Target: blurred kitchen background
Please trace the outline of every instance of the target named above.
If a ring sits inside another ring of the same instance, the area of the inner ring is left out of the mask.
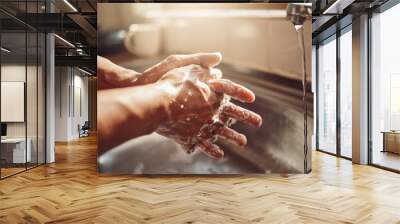
[[[304,131],[304,106],[302,98],[303,60],[297,33],[292,23],[286,19],[287,4],[267,3],[189,3],[185,4],[139,3],[99,3],[97,7],[98,11],[98,53],[116,63],[141,72],[172,54],[184,54],[200,52],[222,52],[223,62],[219,67],[223,72],[225,77],[252,89],[256,94],[256,103],[246,105],[234,102],[262,115],[264,123],[259,129],[236,123],[233,128],[248,136],[248,144],[243,149],[223,141],[218,141],[226,156],[222,161],[216,161],[198,152],[188,155],[172,141],[156,134],[146,136],[129,141],[99,157],[99,170],[104,173],[131,174],[229,174],[252,173],[296,173],[309,172],[311,168],[311,153],[305,157],[303,141],[307,140],[309,149],[311,151],[313,128],[313,88],[311,84],[311,19],[305,22],[304,29],[307,81],[307,137]]]

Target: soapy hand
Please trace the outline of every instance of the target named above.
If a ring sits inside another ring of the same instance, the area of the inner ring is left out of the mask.
[[[255,100],[254,93],[246,88],[223,78],[220,70],[213,68],[221,62],[221,53],[199,53],[189,55],[172,55],[141,73],[119,66],[106,59],[99,56],[97,61],[98,89],[98,98],[101,108],[98,112],[98,120],[99,152],[103,153],[126,141],[155,131],[178,142],[189,152],[198,149],[214,158],[222,158],[224,153],[214,142],[219,136],[239,145],[246,145],[247,137],[230,128],[231,124],[238,120],[254,126],[260,126],[262,121],[261,117],[255,113],[230,103],[230,97],[243,102],[250,103]]]
[[[167,121],[160,125],[156,131],[157,133],[173,139],[182,145],[189,153],[196,149],[200,150],[213,158],[219,159],[223,157],[224,153],[217,145],[213,144],[218,136],[226,139],[238,145],[245,145],[247,141],[246,137],[230,128],[232,121],[241,121],[254,126],[260,126],[262,122],[261,117],[255,113],[230,103],[230,97],[243,102],[252,103],[255,99],[254,93],[250,90],[229,80],[222,79],[222,74],[220,70],[213,68],[207,68],[197,65],[188,65],[190,66],[181,67],[170,70],[160,77],[157,83],[159,84],[157,88],[162,88],[169,96],[168,116]]]

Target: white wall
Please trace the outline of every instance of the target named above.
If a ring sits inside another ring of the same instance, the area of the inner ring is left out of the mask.
[[[1,81],[13,81],[24,82],[26,83],[25,77],[26,73],[26,69],[25,65],[11,64],[1,65]],[[12,123],[7,123],[7,136],[10,137],[25,137],[25,122],[10,122]],[[33,93],[27,93],[28,97],[31,96],[36,96],[36,91]],[[33,66],[28,66],[28,73],[33,69],[37,69],[33,67],[31,67]],[[8,108],[1,108],[2,110],[6,110]],[[29,117],[28,120],[30,120]]]
[[[69,118],[69,95],[68,96],[69,90],[70,79],[69,72],[69,67],[56,67],[55,70],[55,141],[67,141],[69,138],[69,126],[68,122]]]
[[[42,72],[42,67],[29,65],[25,68],[25,64],[3,64],[1,67],[1,81],[24,82],[26,86],[26,107],[22,106],[22,113],[27,113],[26,121],[20,122],[7,122],[7,137],[14,138],[19,138],[27,136],[28,139],[30,139],[33,161],[36,162],[36,153],[40,154],[38,155],[39,163],[44,163],[45,138],[44,140],[45,131],[44,102],[45,98],[44,81],[44,75]],[[11,108],[1,108],[1,110],[11,110]],[[3,95],[2,97],[8,97]],[[14,111],[8,111],[12,113]]]
[[[76,74],[77,70],[75,70],[74,81],[73,86],[74,84],[74,90],[73,92],[74,96],[72,96],[74,100],[74,105],[75,103],[73,110],[75,110],[75,113],[73,113],[73,118],[71,121],[71,127],[72,127],[71,131],[71,135],[75,138],[79,137],[78,127],[78,123],[81,127],[83,125],[85,121],[88,121],[88,78],[86,77],[81,76],[80,72],[77,76]]]
[[[24,82],[25,84],[25,75],[26,73],[25,68],[26,70],[25,65],[11,64],[7,65],[2,65],[1,68],[1,81],[3,82],[11,81]],[[7,133],[8,137],[25,137],[25,126],[24,122],[10,122],[12,123],[7,123]],[[7,108],[1,108],[1,110],[7,110]],[[28,67],[28,70],[32,69]],[[21,109],[24,110],[24,108]]]
[[[79,138],[78,125],[83,125],[88,119],[88,78],[83,76],[83,73],[74,68],[68,67],[56,67],[56,76],[55,107],[55,141],[67,141]],[[81,106],[82,113],[80,113],[79,106],[80,104]]]

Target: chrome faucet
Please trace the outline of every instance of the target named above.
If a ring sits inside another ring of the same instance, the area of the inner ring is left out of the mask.
[[[306,20],[312,18],[312,4],[310,3],[289,3],[286,10],[287,12],[286,18],[292,22],[295,26],[300,25],[300,26],[303,25]]]

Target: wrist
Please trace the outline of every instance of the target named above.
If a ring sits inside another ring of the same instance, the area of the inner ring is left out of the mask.
[[[121,93],[117,96],[122,107],[127,109],[128,119],[128,123],[139,119],[144,121],[150,126],[155,128],[170,119],[171,109],[171,105],[174,99],[174,95],[170,90],[174,87],[170,84],[165,82],[159,82],[151,84],[126,88],[121,88]]]
[[[159,104],[159,109],[161,115],[162,113],[163,122],[164,122],[170,119],[172,110],[171,111],[172,104],[174,101],[176,97],[178,91],[177,90],[170,82],[164,81],[160,81],[153,84],[148,85],[153,86],[154,91],[156,91],[158,96],[159,96],[158,99],[160,99]]]

